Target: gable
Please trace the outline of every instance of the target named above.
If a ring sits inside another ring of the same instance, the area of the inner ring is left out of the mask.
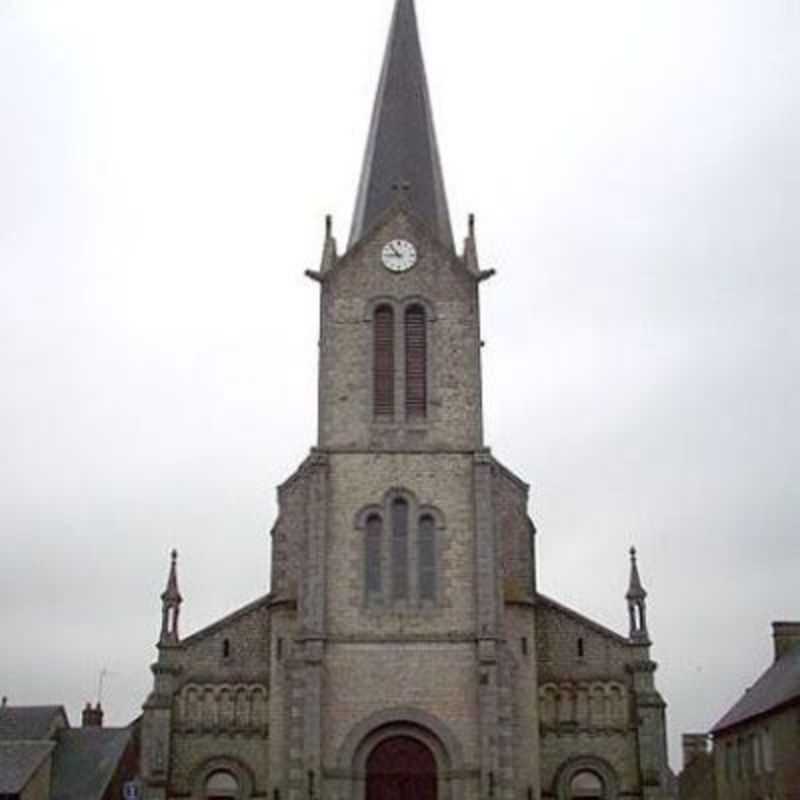
[[[537,641],[537,654],[540,666],[540,678],[544,681],[550,677],[577,674],[625,678],[627,665],[633,656],[631,644],[626,638],[602,625],[546,596],[538,594],[536,607]]]
[[[327,290],[333,289],[336,295],[375,296],[386,294],[397,297],[413,294],[420,294],[431,298],[452,296],[453,292],[467,297],[472,290],[476,276],[471,275],[454,251],[442,245],[425,223],[400,204],[388,210],[368,233],[351,249],[340,257],[332,268],[322,276]],[[417,251],[418,259],[414,267],[402,274],[391,273],[382,266],[382,251],[386,243],[395,239],[404,239],[413,243]]]
[[[15,795],[21,793],[34,777],[39,769],[44,766],[55,746],[54,742],[46,741],[1,741],[0,746],[0,795]]]
[[[184,639],[180,646],[180,660],[184,668],[182,676],[185,682],[192,681],[266,680],[269,672],[269,605],[272,595],[267,595],[235,611],[218,621]]]

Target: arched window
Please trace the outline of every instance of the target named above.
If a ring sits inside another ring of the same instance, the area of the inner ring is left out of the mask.
[[[390,418],[394,416],[394,382],[395,374],[394,341],[394,312],[390,305],[381,305],[375,310],[374,319],[374,412],[377,417]]]
[[[420,608],[431,609],[443,602],[444,584],[439,573],[447,546],[444,517],[438,509],[428,505],[420,506],[413,494],[399,487],[385,494],[382,502],[364,507],[356,516],[357,541],[363,547],[361,602],[369,609],[406,613],[411,613]]]
[[[418,589],[420,601],[436,602],[436,564],[435,541],[435,525],[434,518],[429,514],[425,514],[419,520],[417,545],[418,553]]]
[[[366,524],[365,559],[365,585],[368,603],[382,593],[382,587],[381,555],[383,532],[383,520],[379,514],[373,514],[368,517]]]
[[[236,778],[232,773],[221,770],[213,773],[208,777],[205,787],[205,796],[207,800],[228,800],[239,798],[240,794],[239,789],[239,784]]]
[[[424,308],[419,305],[412,305],[405,310],[405,358],[406,362],[405,379],[405,394],[406,418],[425,418],[427,410],[427,351],[426,316]]]
[[[584,770],[578,773],[574,776],[570,782],[570,800],[602,800],[605,796],[605,791],[603,783],[599,776],[592,772]]]
[[[408,579],[408,526],[409,508],[406,500],[399,498],[392,501],[392,544],[391,551],[392,573],[392,600],[406,600],[409,594]]]

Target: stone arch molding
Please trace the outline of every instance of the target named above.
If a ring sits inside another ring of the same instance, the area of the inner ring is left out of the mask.
[[[377,712],[358,723],[353,727],[338,750],[337,765],[342,773],[348,776],[351,784],[350,796],[356,800],[364,798],[367,756],[382,741],[397,736],[409,736],[425,744],[431,751],[437,764],[439,787],[439,797],[445,800],[461,800],[460,782],[451,778],[464,771],[463,749],[458,739],[446,724],[436,716],[420,709],[408,707],[399,707]]]
[[[192,798],[202,799],[206,797],[205,789],[208,778],[215,772],[223,771],[232,773],[239,783],[241,800],[247,800],[253,796],[254,784],[253,774],[247,765],[237,758],[230,756],[219,756],[203,762],[192,771],[190,780],[192,791]]]
[[[605,792],[605,800],[619,800],[619,780],[616,772],[610,763],[600,757],[585,755],[570,759],[562,764],[557,771],[553,787],[555,796],[559,800],[570,800],[570,784],[573,778],[580,772],[587,771],[595,773],[603,781]]]
[[[385,491],[380,502],[363,506],[356,512],[353,525],[356,529],[364,530],[366,526],[366,520],[370,515],[375,513],[383,515],[387,514],[392,501],[396,499],[405,499],[409,504],[410,510],[413,515],[420,516],[426,514],[431,515],[434,519],[437,530],[445,530],[447,526],[447,521],[444,513],[436,506],[420,503],[416,494],[405,487],[394,486]]]
[[[565,681],[560,683],[549,682],[541,685],[539,689],[540,719],[545,730],[557,730],[561,725],[572,726],[576,725],[581,730],[625,730],[629,724],[629,699],[626,687],[618,681],[571,682]]]
[[[382,306],[388,306],[393,309],[396,319],[403,314],[406,308],[416,305],[422,306],[426,312],[426,320],[431,323],[437,321],[436,305],[423,295],[414,294],[399,298],[389,295],[376,295],[365,302],[364,322],[373,322],[376,309]]]
[[[210,684],[190,683],[185,685],[177,696],[175,706],[177,728],[185,733],[232,732],[262,736],[268,732],[268,692],[262,684]]]

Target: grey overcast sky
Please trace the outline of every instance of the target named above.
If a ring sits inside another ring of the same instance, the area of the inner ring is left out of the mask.
[[[317,290],[302,274],[319,263],[325,212],[333,212],[339,242],[346,237],[392,1],[17,0],[0,0],[0,526],[1,692],[15,704],[64,702],[76,723],[82,702],[95,698],[100,669],[110,670],[102,697],[112,724],[130,721],[148,692],[169,549],[179,547],[184,632],[195,630],[268,590],[268,534],[275,512],[274,489],[304,457],[315,438]],[[532,514],[538,526],[541,590],[625,633],[628,546],[639,546],[660,687],[668,701],[673,764],[681,731],[707,729],[771,661],[770,621],[800,617],[797,460],[800,158],[800,2],[796,0],[417,1],[454,224],[461,237],[468,212],[476,212],[483,266],[500,272],[483,290],[486,430],[496,456],[532,484]]]

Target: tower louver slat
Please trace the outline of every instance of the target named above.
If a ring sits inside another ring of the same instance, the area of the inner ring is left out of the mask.
[[[419,306],[413,306],[406,311],[405,320],[406,372],[406,417],[425,417],[427,402],[427,351],[425,310]]]
[[[376,416],[387,417],[392,417],[394,413],[394,314],[392,308],[388,306],[382,306],[376,310],[374,320],[374,412]]]

